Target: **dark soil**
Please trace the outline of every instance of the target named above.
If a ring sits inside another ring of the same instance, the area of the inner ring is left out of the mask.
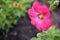
[[[30,40],[34,35],[35,37],[37,32],[39,32],[34,28],[36,27],[33,27],[30,23],[30,21],[28,17],[23,17],[19,18],[19,19],[16,25],[14,25],[14,28],[10,29],[10,31],[6,34],[8,35],[5,34],[4,36],[1,31],[0,33],[0,40]]]

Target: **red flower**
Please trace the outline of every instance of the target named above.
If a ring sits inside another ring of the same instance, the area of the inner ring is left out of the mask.
[[[52,23],[50,19],[50,12],[47,6],[45,5],[40,5],[40,3],[36,1],[35,1],[32,6],[33,7],[28,10],[28,15],[31,20],[31,24],[35,26],[37,30],[41,31],[39,30],[41,30],[45,31],[49,29],[48,28],[52,25]]]

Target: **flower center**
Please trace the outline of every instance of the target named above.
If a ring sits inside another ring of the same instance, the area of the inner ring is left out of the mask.
[[[39,15],[40,20],[41,19],[45,18],[44,17],[42,13],[40,14]]]
[[[14,2],[13,5],[14,7],[18,7],[20,5],[16,2]]]

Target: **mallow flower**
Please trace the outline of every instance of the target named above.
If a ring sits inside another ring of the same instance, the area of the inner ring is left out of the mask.
[[[38,1],[34,1],[36,2],[33,2],[32,9],[31,7],[28,11],[28,15],[31,20],[31,24],[35,27],[37,27],[35,28],[39,31],[43,30],[41,31],[46,31],[51,27],[52,23],[52,21],[50,19],[50,10],[49,10],[47,5],[41,5]]]

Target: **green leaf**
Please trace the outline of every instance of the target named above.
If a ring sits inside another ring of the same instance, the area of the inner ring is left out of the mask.
[[[30,40],[38,40],[36,39],[38,38],[34,37]]]
[[[54,10],[58,5],[59,4],[59,0],[49,0],[48,2],[50,11]]]

